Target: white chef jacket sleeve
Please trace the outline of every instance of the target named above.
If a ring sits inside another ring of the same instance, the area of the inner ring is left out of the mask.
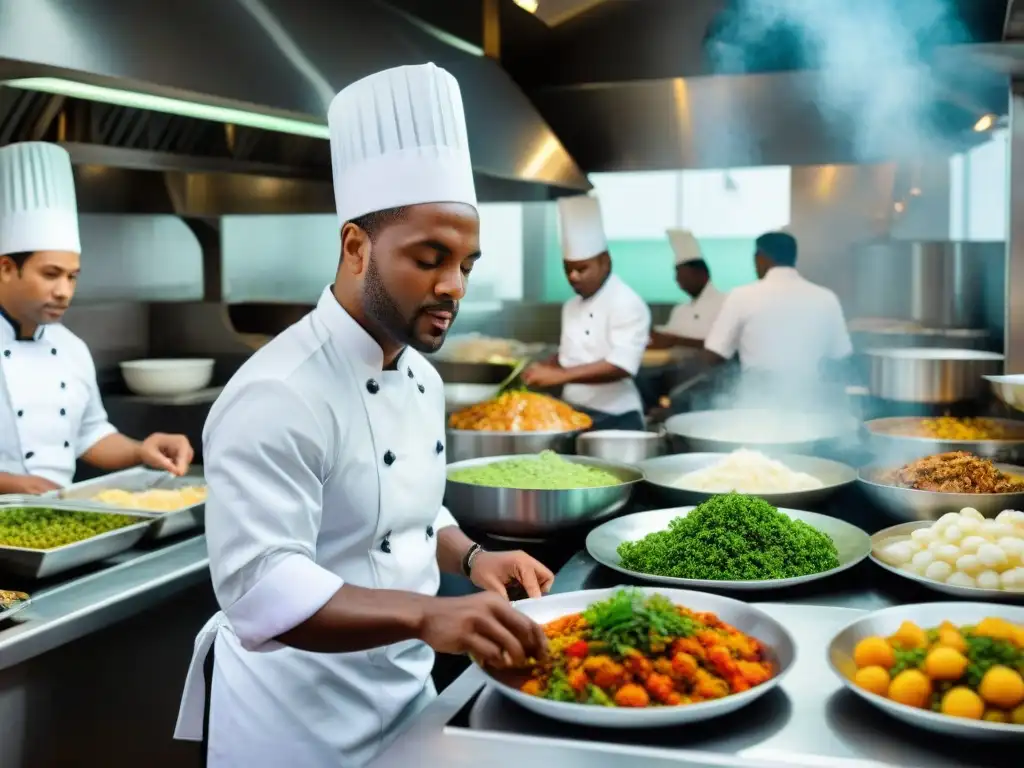
[[[636,301],[623,302],[616,307],[612,318],[609,336],[610,350],[604,360],[634,376],[639,371],[645,351],[650,340],[651,316],[649,307],[638,296]]]
[[[326,436],[309,406],[285,381],[265,379],[247,384],[208,422],[204,439],[204,464],[209,493],[206,509],[206,533],[214,592],[243,647],[251,651],[276,646],[272,639],[300,624],[320,610],[343,585],[341,577],[315,563],[316,545],[321,523],[323,484],[330,450]]]
[[[726,360],[730,359],[737,353],[744,320],[740,303],[737,292],[731,292],[725,296],[720,309],[704,341],[704,348],[716,354]]]
[[[835,307],[833,325],[833,336],[830,348],[830,355],[833,359],[840,360],[853,354],[853,348],[847,325],[841,304],[836,296],[834,297]]]
[[[88,398],[75,441],[75,456],[80,457],[102,439],[118,431],[109,421],[99,390],[94,362],[88,349],[84,343],[75,349],[76,361],[83,377],[88,391]]]

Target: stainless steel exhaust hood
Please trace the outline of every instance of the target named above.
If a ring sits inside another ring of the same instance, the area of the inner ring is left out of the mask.
[[[133,196],[136,209],[217,212],[333,209],[329,188],[330,161],[325,124],[326,107],[335,92],[360,77],[386,67],[431,61],[450,70],[460,80],[481,199],[541,199],[590,189],[588,181],[528,99],[498,65],[373,0],[338,3],[300,2],[293,0],[180,0],[175,3],[138,3],[131,0],[0,0],[0,79],[18,86],[0,88],[0,144],[33,138],[66,142],[78,164],[95,170],[78,178],[97,185],[99,176],[154,173],[167,188]],[[131,201],[107,194],[93,204],[85,194],[86,209],[114,210]],[[259,193],[245,177],[259,177],[264,189]]]

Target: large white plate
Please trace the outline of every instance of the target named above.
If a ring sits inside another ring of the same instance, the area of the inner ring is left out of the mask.
[[[908,580],[916,582],[935,591],[959,597],[975,600],[992,600],[1014,602],[1024,602],[1024,592],[1016,592],[950,585],[899,569],[885,562],[874,553],[876,549],[892,540],[901,540],[908,539],[914,530],[930,527],[935,523],[929,521],[917,521],[895,525],[878,532],[871,537],[872,551],[869,558],[880,567]]]
[[[672,519],[687,514],[696,507],[690,506],[635,513],[611,520],[592,530],[585,541],[590,555],[602,565],[637,579],[687,588],[757,591],[789,587],[829,577],[856,565],[870,555],[871,542],[868,534],[852,524],[829,516],[805,511],[779,508],[779,511],[794,519],[801,520],[829,536],[837,546],[840,564],[837,568],[811,575],[781,579],[749,581],[687,579],[647,574],[627,569],[622,566],[617,550],[621,542],[638,540],[651,533],[667,529]]]
[[[945,602],[897,606],[877,611],[856,620],[840,631],[831,642],[827,651],[827,659],[833,671],[847,688],[865,701],[902,721],[949,737],[1011,739],[1024,744],[1024,726],[973,720],[949,716],[905,705],[866,691],[854,684],[852,678],[856,668],[853,658],[853,650],[859,641],[870,636],[889,636],[896,632],[903,621],[911,621],[924,629],[934,628],[947,620],[958,626],[975,624],[985,617],[994,616],[1019,624],[1024,624],[1024,607],[983,603]]]
[[[722,620],[764,643],[778,672],[772,679],[747,691],[715,700],[686,705],[637,709],[610,707],[551,701],[526,694],[488,675],[488,684],[521,706],[540,715],[575,724],[609,728],[642,728],[675,725],[701,721],[727,714],[753,702],[777,686],[793,666],[796,658],[796,646],[794,640],[783,626],[766,612],[736,600],[711,594],[666,588],[645,588],[637,588],[646,595],[660,594],[675,603],[700,612],[713,612]],[[609,598],[625,586],[609,589],[581,591],[519,601],[514,604],[516,608],[538,623],[545,623],[569,614],[581,612],[591,604]]]

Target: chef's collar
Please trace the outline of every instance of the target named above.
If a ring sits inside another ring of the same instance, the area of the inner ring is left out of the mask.
[[[0,305],[0,329],[5,331],[4,336],[6,336],[7,328],[15,341],[32,341],[41,339],[45,330],[45,325],[38,325],[33,334],[30,337],[23,332],[21,323],[17,320]]]
[[[384,370],[384,352],[378,343],[342,306],[333,293],[332,286],[328,286],[323,292],[315,310],[316,314],[324,324],[338,348],[349,359],[355,358],[364,366],[378,372]]]
[[[795,267],[783,266],[773,266],[766,274],[764,279],[767,280],[776,279],[780,280],[791,279],[795,277],[799,277],[799,272]]]
[[[617,279],[613,271],[610,268],[609,271],[601,285],[589,298],[581,298],[583,302],[590,302],[595,300],[605,292],[616,278]]]

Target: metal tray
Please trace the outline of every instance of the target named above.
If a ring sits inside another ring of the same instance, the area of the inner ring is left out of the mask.
[[[979,751],[978,742],[909,728],[863,702],[856,694],[845,690],[841,681],[831,674],[825,651],[831,638],[851,621],[868,616],[867,612],[843,608],[766,603],[754,603],[786,627],[797,643],[796,663],[778,688],[740,711],[691,727],[676,727],[633,731],[575,726],[528,712],[489,687],[472,704],[465,725],[450,723],[446,731],[457,734],[464,728],[495,741],[497,749],[513,750],[519,745],[496,739],[546,739],[558,744],[586,743],[600,745],[609,752],[632,754],[638,767],[654,756],[705,754],[714,758],[702,763],[698,758],[690,764],[720,765],[722,756],[739,756],[797,768],[850,767],[947,768],[984,765],[988,768],[1017,768],[1020,756],[1012,749]],[[599,766],[599,755],[590,759]]]
[[[122,490],[130,492],[138,492],[154,489],[174,489],[194,485],[206,485],[203,470],[200,465],[193,465],[183,477],[174,477],[165,472],[141,467],[137,467],[105,475],[95,479],[75,484],[64,489],[46,494],[43,498],[51,498],[64,504],[75,504],[74,508],[89,511],[111,512],[149,518],[156,520],[144,538],[149,541],[167,538],[187,531],[203,529],[205,524],[205,501],[174,510],[164,512],[126,508],[92,501],[93,496],[106,490]]]
[[[871,537],[872,551],[870,558],[875,564],[899,577],[913,581],[935,591],[975,601],[995,601],[1024,603],[1024,592],[1016,592],[950,585],[903,570],[886,562],[875,554],[875,550],[891,540],[907,540],[914,530],[931,527],[934,523],[927,521],[918,521],[895,525],[877,532]]]
[[[139,522],[80,541],[47,550],[0,546],[0,570],[27,578],[40,579],[105,559],[131,548],[141,540],[153,524],[152,518],[132,514],[127,516],[138,518]],[[75,511],[105,513],[100,510],[79,507],[74,509],[68,506],[55,507],[38,498],[31,506],[58,511]],[[0,515],[5,509],[22,508],[29,505],[4,503],[0,507]]]
[[[760,591],[788,587],[829,577],[856,565],[869,556],[871,548],[870,538],[867,533],[845,521],[825,515],[799,510],[779,508],[779,511],[794,519],[801,520],[830,537],[838,549],[840,566],[821,573],[791,578],[755,581],[723,581],[691,579],[645,574],[622,568],[617,550],[623,541],[636,541],[651,533],[667,529],[671,520],[689,513],[695,507],[682,507],[672,509],[653,510],[631,514],[605,522],[590,532],[586,540],[586,548],[589,554],[602,565],[641,580],[670,585],[684,589],[705,589],[731,591]]]

